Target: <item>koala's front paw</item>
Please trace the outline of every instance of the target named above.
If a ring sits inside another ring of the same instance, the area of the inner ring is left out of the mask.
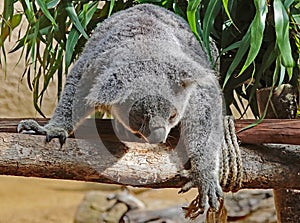
[[[56,127],[49,125],[43,126],[39,125],[35,120],[28,119],[30,120],[23,120],[18,124],[17,131],[22,133],[29,134],[46,135],[46,142],[50,142],[53,138],[58,138],[61,146],[64,144],[68,135],[67,131],[61,127]]]
[[[179,192],[180,193],[186,192],[192,188],[197,186],[199,195],[191,202],[191,204],[187,207],[182,208],[185,212],[185,217],[190,217],[188,218],[194,219],[201,214],[203,214],[206,206],[207,206],[207,200],[208,198],[208,203],[210,207],[213,211],[217,211],[219,208],[219,202],[223,199],[222,190],[220,186],[218,178],[214,176],[209,175],[209,177],[202,174],[191,174],[191,180],[184,185]]]
[[[17,132],[20,133],[29,134],[46,135],[47,132],[46,131],[44,127],[38,124],[35,120],[29,119],[27,120],[21,120],[18,125],[17,128]]]
[[[66,139],[68,136],[68,134],[66,130],[60,127],[46,126],[45,125],[46,132],[47,130],[46,137],[46,142],[50,142],[53,138],[58,138],[61,146],[65,143]]]

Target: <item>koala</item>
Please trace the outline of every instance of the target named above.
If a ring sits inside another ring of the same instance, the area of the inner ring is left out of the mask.
[[[219,183],[219,156],[224,135],[223,126],[223,98],[216,73],[210,66],[207,55],[198,42],[187,23],[180,17],[169,11],[158,6],[147,4],[142,4],[114,14],[99,25],[94,31],[81,54],[68,75],[61,97],[52,117],[48,124],[41,126],[33,120],[22,120],[17,127],[19,132],[28,131],[46,135],[46,142],[57,137],[62,145],[68,136],[75,130],[81,120],[97,108],[110,112],[116,121],[136,135],[143,139],[145,143],[165,143],[171,129],[180,124],[181,137],[192,167],[188,170],[188,183],[182,187],[181,192],[185,192],[194,187],[198,188],[199,194],[195,201],[197,209],[190,209],[188,215],[195,216],[203,212],[208,203],[213,210],[217,210],[222,196],[222,190]]]

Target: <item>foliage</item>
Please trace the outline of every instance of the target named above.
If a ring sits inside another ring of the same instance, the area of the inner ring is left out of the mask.
[[[1,27],[0,46],[2,53],[1,62],[5,65],[6,51],[3,44],[12,32],[23,25],[27,26],[26,33],[20,37],[16,45],[10,52],[21,50],[27,65],[23,75],[27,79],[28,85],[33,91],[35,108],[40,112],[40,107],[44,93],[51,79],[56,76],[58,80],[58,86],[57,95],[61,93],[63,73],[67,73],[69,67],[79,54],[86,40],[94,28],[112,13],[130,7],[134,4],[149,2],[172,10],[187,20],[196,36],[209,55],[209,36],[213,37],[221,53],[221,76],[220,81],[223,88],[227,106],[234,104],[242,115],[247,108],[241,109],[236,105],[242,97],[249,101],[249,105],[256,116],[258,116],[255,93],[258,88],[270,86],[274,87],[288,82],[296,86],[299,78],[300,37],[299,33],[300,15],[300,0],[255,0],[251,1],[235,0],[191,0],[187,1],[181,0],[139,0],[135,3],[131,0],[127,1],[105,1],[103,6],[100,6],[99,1],[43,0],[4,0],[4,9],[1,19]],[[21,2],[22,10],[16,12],[15,7],[17,2]],[[23,24],[22,16],[26,19],[29,24]],[[233,92],[237,93],[238,97],[233,97]]]
[[[41,106],[43,96],[51,80],[56,77],[58,81],[57,88],[57,98],[60,94],[62,89],[62,83],[63,75],[67,73],[70,66],[80,53],[83,46],[95,27],[99,23],[109,16],[114,11],[120,11],[133,5],[131,0],[125,2],[121,1],[116,2],[112,1],[101,5],[98,1],[45,0],[4,0],[4,9],[1,17],[1,24],[0,47],[2,50],[2,56],[0,59],[1,64],[5,64],[7,52],[4,47],[4,43],[8,38],[17,28],[21,29],[22,26],[26,26],[26,31],[18,40],[14,48],[8,52],[11,53],[20,50],[21,54],[20,59],[24,56],[26,67],[22,76],[27,79],[28,86],[33,91],[33,102],[37,111],[42,115]],[[16,4],[20,2],[22,10],[16,10]]]

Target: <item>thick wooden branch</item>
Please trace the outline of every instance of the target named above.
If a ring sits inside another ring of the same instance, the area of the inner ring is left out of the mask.
[[[13,133],[8,133],[9,126],[16,128],[16,122],[12,124],[12,120],[2,120],[1,128],[8,132],[0,132],[0,174],[36,177],[79,180],[87,181],[159,188],[166,187],[179,187],[187,180],[178,176],[188,161],[182,157],[175,140],[170,146],[162,145],[149,145],[142,143],[122,143],[111,135],[112,127],[107,125],[108,121],[101,121],[101,130],[97,129],[95,123],[90,123],[75,133],[76,139],[69,138],[61,149],[57,139],[46,145],[44,137]],[[289,188],[300,189],[300,146],[292,145],[256,145],[244,144],[240,146],[243,163],[243,188]],[[296,122],[288,121],[293,128]],[[238,135],[242,142],[244,136]],[[176,137],[177,132],[175,131],[172,138]],[[242,127],[237,124],[238,128]]]

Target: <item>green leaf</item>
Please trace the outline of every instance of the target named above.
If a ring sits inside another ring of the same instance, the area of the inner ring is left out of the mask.
[[[9,20],[13,15],[14,7],[14,3],[18,0],[4,0],[3,14],[2,15],[5,21],[6,19],[6,21]]]
[[[240,44],[241,44],[231,64],[228,69],[226,74],[225,77],[223,84],[223,89],[224,89],[232,75],[235,70],[241,61],[243,57],[246,53],[250,45],[250,29],[251,31],[250,27],[247,32],[242,39]]]
[[[16,14],[12,16],[9,21],[8,21],[2,26],[0,38],[0,48],[2,47],[5,40],[11,33],[13,29],[14,29],[20,24],[22,16],[22,14]]]
[[[41,75],[41,71],[39,70],[36,77],[34,78],[33,83],[34,88],[33,89],[33,103],[36,110],[40,114],[45,118],[46,118],[44,114],[42,112],[39,105],[38,106],[39,92],[38,94],[39,90],[39,82]]]
[[[203,22],[203,39],[204,45],[207,51],[210,61],[211,62],[213,62],[213,58],[211,54],[210,47],[210,41],[209,37],[214,25],[214,22],[219,12],[222,8],[222,4],[221,0],[216,0],[212,1],[209,1],[206,11],[204,15]]]
[[[47,8],[50,9],[56,7],[61,0],[48,0],[47,3]]]
[[[280,70],[279,79],[278,86],[282,85],[283,83],[286,71],[286,69],[281,63],[280,66]]]
[[[73,53],[76,45],[80,36],[80,34],[76,28],[74,27],[73,27],[70,32],[68,36],[68,38],[66,44],[66,49],[65,62],[65,66],[66,70],[67,70],[71,63]]]
[[[27,20],[31,26],[34,26],[35,22],[36,22],[35,17],[35,12],[33,8],[32,4],[29,0],[25,0],[25,5],[23,5],[24,10],[25,8],[25,13]]]
[[[267,13],[268,12],[267,3],[265,0],[254,0],[255,5],[256,9],[256,13],[252,23],[251,23],[250,27],[251,31],[250,48],[246,61],[243,66],[239,74],[240,75],[242,74],[255,59],[260,49],[262,43],[265,26],[265,22]]]
[[[274,0],[273,6],[274,8],[274,18],[275,24],[276,42],[278,46],[281,55],[282,61],[284,66],[289,67],[293,67],[294,65],[294,61],[292,56],[292,52],[289,40],[289,17],[285,8],[281,1],[282,0]]]
[[[300,14],[293,14],[292,16],[296,23],[299,24],[300,24]]]
[[[230,21],[237,30],[239,30],[237,26],[235,24],[232,18],[228,8],[228,0],[222,0],[224,9],[226,14]]]
[[[197,28],[196,11],[197,11],[200,4],[201,0],[189,0],[188,3],[187,12],[187,16],[188,22],[192,31],[195,35],[198,40],[200,41],[200,37],[198,31],[197,33]]]
[[[39,5],[42,11],[47,18],[51,21],[52,25],[57,26],[57,24],[55,20],[52,16],[50,12],[49,12],[46,4],[44,0],[36,0],[38,5]]]
[[[18,26],[21,22],[22,16],[22,14],[15,14],[11,19],[10,23],[10,27],[12,30]]]
[[[276,48],[274,48],[274,44],[270,44],[267,49],[263,55],[263,59],[259,70],[256,72],[255,77],[255,81],[250,92],[249,103],[252,103],[252,101],[255,97],[256,93],[256,89],[257,89],[260,83],[260,81],[265,71],[268,70],[275,60],[276,60],[277,56],[276,52]]]
[[[108,16],[108,17],[112,15],[111,14],[113,10],[115,4],[115,0],[111,0],[110,3],[109,11]]]
[[[65,9],[73,24],[83,36],[87,39],[89,38],[82,25],[77,15],[73,4],[71,0],[67,1]]]
[[[160,3],[164,0],[137,0],[137,2],[141,4],[146,3]]]
[[[223,49],[220,54],[223,54],[224,53],[240,47],[241,45],[241,41],[238,41],[234,43]]]
[[[62,49],[58,44],[55,48],[56,51],[52,58],[56,59],[52,61],[51,64],[50,68],[44,77],[44,83],[43,88],[39,95],[39,97],[42,97],[45,91],[46,91],[51,79],[52,79],[54,75],[62,64],[61,61],[62,63],[63,51]]]
[[[75,47],[79,39],[80,35],[79,31],[74,27],[73,27],[70,32],[66,43],[65,63],[65,66],[66,70],[67,70],[71,63]],[[86,3],[84,7],[87,6],[86,10],[82,11],[79,15],[78,18],[79,16],[80,23],[83,23],[83,26],[86,27],[88,23],[89,23],[97,9],[97,7],[98,3],[96,2],[93,3],[87,4]]]
[[[284,2],[284,6],[287,10],[294,2],[298,2],[294,0],[285,0]]]
[[[199,6],[201,2],[201,0],[189,0],[188,3],[187,11],[193,12],[195,13]]]

